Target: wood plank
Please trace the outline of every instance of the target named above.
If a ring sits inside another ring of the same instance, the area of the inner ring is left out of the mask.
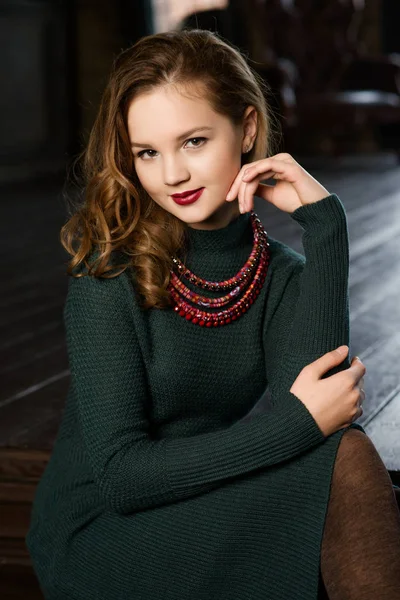
[[[21,378],[21,370],[28,365],[39,359],[43,359],[49,354],[55,350],[62,347],[66,347],[65,340],[65,333],[63,323],[58,323],[56,328],[48,330],[42,330],[41,335],[34,335],[29,339],[25,339],[23,343],[11,346],[2,352],[0,350],[0,373],[1,379],[6,373],[18,370]],[[0,400],[5,396],[1,393]]]
[[[364,378],[366,397],[363,405],[364,413],[359,421],[362,424],[369,422],[395,397],[400,387],[398,368],[393,357],[398,356],[400,352],[400,332],[370,349],[368,353],[360,352],[360,358],[364,363],[367,370]]]
[[[7,565],[18,565],[28,567],[31,565],[31,560],[23,537],[16,538],[12,537],[8,538],[4,538],[0,537],[0,555],[1,559],[0,563],[3,567]]]
[[[8,448],[0,447],[0,481],[14,481],[37,482],[41,476],[49,459],[51,454],[49,450],[24,449],[16,448]]]
[[[69,371],[58,374],[59,378],[36,390],[1,408],[0,431],[0,447],[8,447],[39,448],[46,449],[52,447],[61,419],[69,386]]]
[[[44,596],[40,589],[39,584],[33,571],[30,560],[26,559],[26,564],[11,565],[7,564],[3,565],[0,564],[0,595],[3,600],[20,600],[24,599],[35,600],[44,600]]]
[[[366,432],[373,442],[387,468],[393,470],[399,470],[400,462],[400,438],[399,434],[400,428],[400,389],[393,398],[365,427]]]
[[[21,369],[17,368],[3,372],[2,377],[2,399],[0,399],[0,408],[12,402],[12,399],[18,397],[31,388],[42,387],[42,383],[49,380],[59,372],[64,372],[68,367],[68,358],[65,343],[58,346],[50,347],[47,351],[32,358],[31,362],[26,362],[23,368],[24,377],[21,382]]]
[[[41,330],[46,331],[53,327],[58,327],[63,318],[63,303],[59,302],[49,308],[39,308],[33,313],[26,315],[18,321],[0,328],[0,351],[19,341],[17,340],[24,339],[30,333],[36,332]],[[9,343],[11,339],[11,344]]]
[[[29,528],[30,522],[31,506],[28,504],[12,502],[11,503],[5,502],[1,504],[1,513],[0,524],[1,536],[3,539],[8,538],[17,538],[24,539]]]
[[[21,481],[0,481],[0,505],[7,503],[13,503],[31,505],[34,498],[35,487],[30,483],[23,480]]]

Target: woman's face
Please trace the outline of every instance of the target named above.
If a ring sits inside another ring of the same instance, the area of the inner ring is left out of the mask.
[[[142,186],[156,203],[190,226],[199,229],[217,229],[225,226],[239,214],[238,201],[226,202],[226,195],[240,169],[241,154],[246,143],[244,126],[234,126],[229,119],[213,111],[207,100],[199,93],[199,97],[189,98],[183,95],[173,86],[162,86],[149,93],[139,95],[131,103],[127,115],[129,136],[131,142],[136,172]],[[172,194],[198,189],[205,188],[197,202],[183,206],[174,201]]]

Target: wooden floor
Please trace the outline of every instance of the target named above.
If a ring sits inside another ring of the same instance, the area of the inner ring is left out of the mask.
[[[50,454],[61,418],[69,382],[69,373],[62,316],[67,289],[66,262],[68,258],[59,241],[59,231],[67,216],[61,181],[42,183],[2,188],[0,238],[2,292],[0,299],[0,540],[0,596],[6,600],[21,598],[43,599],[23,540],[29,525],[31,504],[36,486]],[[376,446],[394,482],[400,486],[400,371],[398,365],[400,344],[400,168],[392,156],[378,156],[332,162],[296,157],[328,190],[339,195],[347,211],[350,240],[350,305],[351,333],[350,356],[359,355],[366,365],[364,414],[359,420]],[[256,197],[255,208],[269,234],[302,252],[302,229],[293,219]]]

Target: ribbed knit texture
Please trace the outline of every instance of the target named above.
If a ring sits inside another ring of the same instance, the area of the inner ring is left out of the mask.
[[[207,329],[188,322],[171,309],[141,310],[131,269],[112,279],[70,278],[64,315],[71,381],[64,414],[49,464],[37,487],[26,543],[46,599],[111,600],[317,600],[321,543],[335,456],[344,428],[326,439],[308,409],[289,389],[303,367],[337,346],[349,343],[348,282],[349,258],[345,208],[334,193],[316,203],[300,207],[290,216],[302,226],[305,257],[269,235],[271,259],[263,289],[247,313],[229,326]],[[217,282],[237,274],[253,248],[250,214],[243,214],[222,229],[210,231],[189,229],[190,246],[186,264],[198,275]],[[246,418],[269,386],[270,401],[262,412]],[[348,358],[325,376],[350,367]]]

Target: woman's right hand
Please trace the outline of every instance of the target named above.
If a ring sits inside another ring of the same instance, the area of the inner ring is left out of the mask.
[[[364,413],[361,405],[365,398],[365,393],[362,389],[363,385],[363,377],[367,369],[360,359],[353,357],[350,367],[325,379],[319,379],[322,375],[335,366],[342,363],[349,351],[348,346],[346,352],[341,355],[336,348],[303,368],[294,382],[290,390],[307,408],[317,423],[322,432],[326,437],[339,430],[348,426]]]

